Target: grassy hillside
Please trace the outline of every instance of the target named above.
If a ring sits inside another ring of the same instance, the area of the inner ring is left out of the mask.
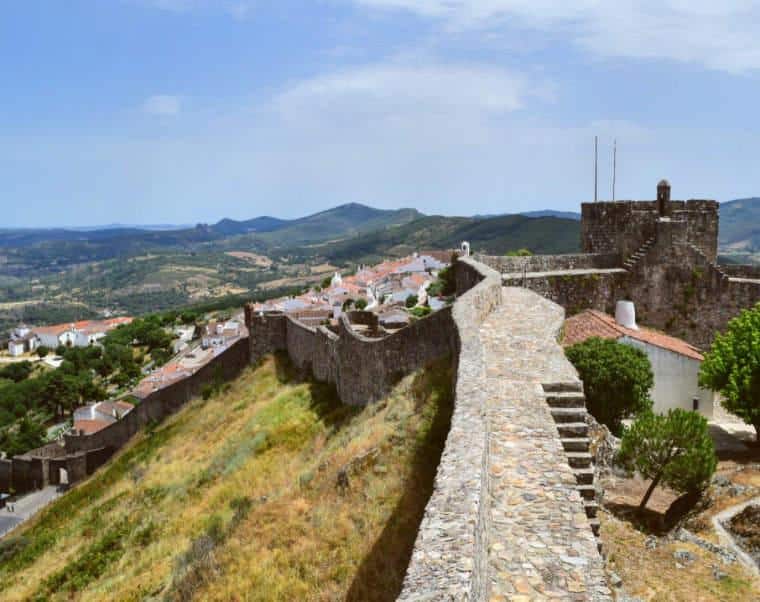
[[[451,410],[450,362],[442,362],[402,381],[386,400],[363,409],[343,407],[329,387],[298,381],[286,361],[279,357],[247,371],[225,391],[214,398],[194,401],[171,419],[137,436],[118,456],[86,482],[73,489],[9,539],[0,542],[0,600],[337,600],[393,600],[399,591],[448,428]]]
[[[337,263],[348,261],[371,261],[390,255],[403,255],[419,249],[445,249],[458,248],[463,239],[469,241],[474,252],[493,254],[502,254],[511,250],[527,248],[535,253],[544,254],[578,252],[580,241],[580,223],[575,220],[551,217],[531,218],[518,215],[508,215],[481,219],[461,217],[427,216],[401,226],[374,231],[358,237],[315,248],[309,251],[323,253],[327,260]]]

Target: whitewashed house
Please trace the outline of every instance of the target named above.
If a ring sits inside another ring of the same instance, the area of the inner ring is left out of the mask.
[[[16,357],[23,355],[25,352],[25,343],[21,340],[15,340],[11,339],[8,344],[8,351],[11,356]]]
[[[665,413],[670,409],[678,408],[698,411],[709,419],[713,416],[714,392],[698,387],[699,368],[704,358],[699,349],[682,340],[655,330],[636,325],[633,304],[629,302],[619,302],[616,317],[594,310],[587,310],[565,320],[563,345],[568,346],[593,337],[613,339],[641,350],[649,357],[654,377],[654,385],[650,393],[654,405],[653,410],[658,413]]]
[[[26,353],[34,351],[38,346],[38,339],[31,329],[25,325],[20,325],[13,330],[8,344],[8,349],[10,356],[17,357]]]

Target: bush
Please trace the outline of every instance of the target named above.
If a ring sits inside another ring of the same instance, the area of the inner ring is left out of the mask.
[[[354,304],[355,309],[360,311],[364,310],[367,306],[368,304],[366,300],[364,299],[358,299]]]
[[[454,295],[456,292],[456,284],[454,274],[453,265],[439,271],[436,280],[428,287],[427,291],[429,296],[439,296],[448,297]]]
[[[36,350],[36,355],[41,359],[46,357],[50,353],[50,349],[44,345],[40,345]]]
[[[522,249],[512,250],[505,253],[505,256],[514,257],[522,257],[531,256],[534,254],[530,250],[525,248],[520,248]]]
[[[717,464],[713,442],[710,436],[706,419],[697,413],[680,409],[671,410],[665,416],[647,412],[638,418],[623,434],[618,461],[629,470],[637,470],[644,478],[653,479],[638,508],[642,511],[655,488],[661,483],[680,493],[693,493],[702,491],[708,484]]]
[[[408,308],[412,308],[416,306],[417,305],[419,300],[417,295],[411,295],[405,299],[405,306]]]
[[[756,434],[756,440],[760,443],[760,346],[757,342],[760,338],[760,304],[753,308],[742,311],[739,316],[731,320],[725,333],[717,335],[701,366],[699,379],[701,385],[722,393],[724,400],[723,404],[727,410],[735,414],[754,427]]]
[[[588,411],[601,423],[606,425],[615,435],[620,433],[623,419],[651,409],[652,405],[649,393],[654,381],[650,363],[646,355],[638,349],[610,340],[594,337],[566,349],[566,355],[578,371],[584,385]]]
[[[414,307],[410,309],[409,313],[415,317],[422,318],[432,313],[432,309],[427,306],[421,306],[419,307]]]

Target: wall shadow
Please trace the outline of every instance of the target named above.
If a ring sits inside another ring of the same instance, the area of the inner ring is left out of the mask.
[[[434,481],[450,427],[453,410],[453,376],[448,374],[448,394],[441,397],[427,435],[417,448],[408,477],[404,486],[404,491],[379,537],[361,563],[348,591],[345,600],[353,602],[388,602],[396,600],[402,589],[404,577],[410,561],[419,527],[428,501],[432,493]],[[414,394],[415,389],[425,384],[417,382],[412,388]]]

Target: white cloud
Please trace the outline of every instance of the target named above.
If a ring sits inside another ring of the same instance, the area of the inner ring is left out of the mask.
[[[550,84],[532,82],[523,76],[498,68],[479,65],[441,65],[411,66],[391,64],[377,64],[317,77],[294,85],[279,96],[276,102],[286,116],[296,113],[330,113],[343,119],[354,117],[390,118],[410,112],[431,115],[451,114],[492,115],[511,112],[523,107],[527,99],[536,98],[547,100],[553,98]]]
[[[155,95],[146,99],[142,106],[143,111],[151,115],[168,116],[175,116],[179,114],[181,110],[181,102],[179,96],[165,95]]]
[[[378,9],[406,11],[424,17],[437,19],[456,30],[518,28],[557,32],[600,57],[657,58],[699,64],[711,69],[739,73],[760,69],[760,4],[755,0],[645,0],[637,2],[602,0],[575,0],[571,2],[557,2],[553,0],[350,0],[357,4]]]

